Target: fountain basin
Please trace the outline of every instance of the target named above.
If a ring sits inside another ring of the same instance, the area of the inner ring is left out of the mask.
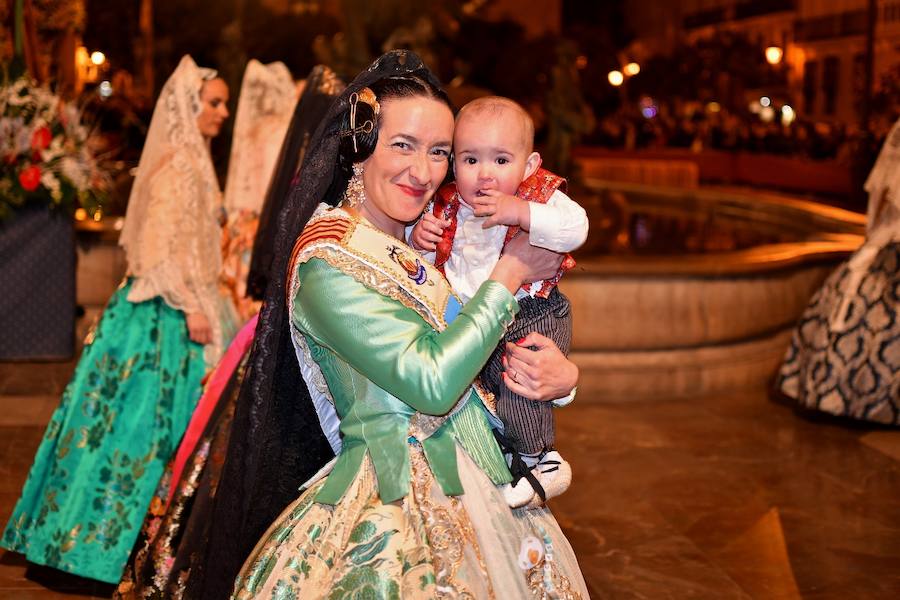
[[[685,396],[765,385],[780,364],[794,325],[811,297],[827,275],[864,241],[865,216],[812,202],[771,194],[752,194],[721,190],[663,188],[590,180],[586,191],[573,193],[588,212],[591,223],[590,239],[576,255],[578,265],[563,278],[560,287],[573,304],[573,343],[571,357],[582,370],[579,394],[582,401],[626,401],[632,399]]]

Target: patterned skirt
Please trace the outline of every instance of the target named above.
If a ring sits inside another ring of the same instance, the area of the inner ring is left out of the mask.
[[[387,505],[379,499],[375,471],[367,457],[355,479],[337,506],[313,502],[323,482],[313,485],[277,519],[248,558],[236,582],[234,597],[241,600],[252,598],[388,598],[421,599],[444,598],[589,598],[574,552],[548,509],[511,511],[498,490],[462,450],[457,450],[460,475],[466,494],[455,498],[444,495],[428,466],[419,444],[411,444],[411,491],[404,499]]]
[[[836,270],[813,297],[798,325],[779,375],[778,386],[784,394],[793,399],[802,407],[841,416],[887,424],[900,425],[900,293],[900,242],[887,245],[878,252],[856,290],[846,303],[845,283],[850,274],[846,263]],[[833,312],[845,306],[846,322],[838,330],[831,325]]]
[[[259,215],[254,211],[244,209],[230,215],[226,226],[223,231],[223,264],[220,280],[223,285],[225,294],[230,298],[231,302],[236,309],[239,322],[246,322],[259,312],[261,303],[247,296],[247,283],[254,242],[259,222]]]
[[[257,321],[255,317],[240,330],[211,376],[175,456],[166,468],[146,515],[133,552],[114,597],[123,599],[140,598],[180,599],[185,597],[186,582],[192,571],[196,570],[203,551],[209,542],[212,508],[226,456],[236,402],[240,389]]]
[[[129,280],[113,295],[88,343],[44,435],[21,495],[2,537],[2,547],[24,554],[31,562],[109,583],[118,582],[135,541],[142,520],[165,465],[170,458],[186,426],[200,392],[200,382],[205,370],[202,346],[190,341],[183,313],[166,305],[159,297],[135,304],[126,299],[132,284]]]

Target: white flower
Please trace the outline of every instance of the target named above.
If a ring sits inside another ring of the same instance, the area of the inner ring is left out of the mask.
[[[60,172],[62,176],[70,182],[74,187],[80,191],[87,189],[90,183],[87,171],[79,160],[71,156],[65,156],[60,161]]]
[[[17,131],[14,144],[17,154],[24,154],[29,152],[31,148],[32,129],[23,127]]]
[[[62,191],[60,188],[59,181],[53,173],[49,171],[45,171],[41,173],[41,185],[50,190],[50,195],[56,200],[60,199],[53,194],[53,192],[58,192],[61,199],[62,195]]]

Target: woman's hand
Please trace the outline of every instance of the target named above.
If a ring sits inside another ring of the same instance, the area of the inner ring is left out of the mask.
[[[490,278],[504,284],[510,292],[514,293],[524,284],[551,278],[556,274],[564,258],[562,254],[530,245],[528,235],[520,232],[506,245],[503,253],[493,271]]]
[[[206,316],[202,313],[189,313],[185,317],[190,339],[195,342],[204,345],[208,344],[212,342],[212,330],[209,322]]]
[[[533,332],[515,344],[507,342],[503,365],[506,371],[502,374],[504,383],[512,392],[533,400],[550,401],[568,396],[576,385],[579,374],[578,367],[563,354],[552,340],[535,332]]]

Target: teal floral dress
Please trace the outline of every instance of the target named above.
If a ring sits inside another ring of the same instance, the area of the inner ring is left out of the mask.
[[[159,296],[137,304],[126,300],[132,283],[130,279],[113,295],[93,334],[89,338],[74,374],[48,426],[20,498],[2,536],[2,547],[24,554],[29,561],[108,583],[118,582],[139,531],[145,513],[164,468],[184,431],[200,393],[205,367],[202,346],[189,340],[184,314],[168,306]]]

